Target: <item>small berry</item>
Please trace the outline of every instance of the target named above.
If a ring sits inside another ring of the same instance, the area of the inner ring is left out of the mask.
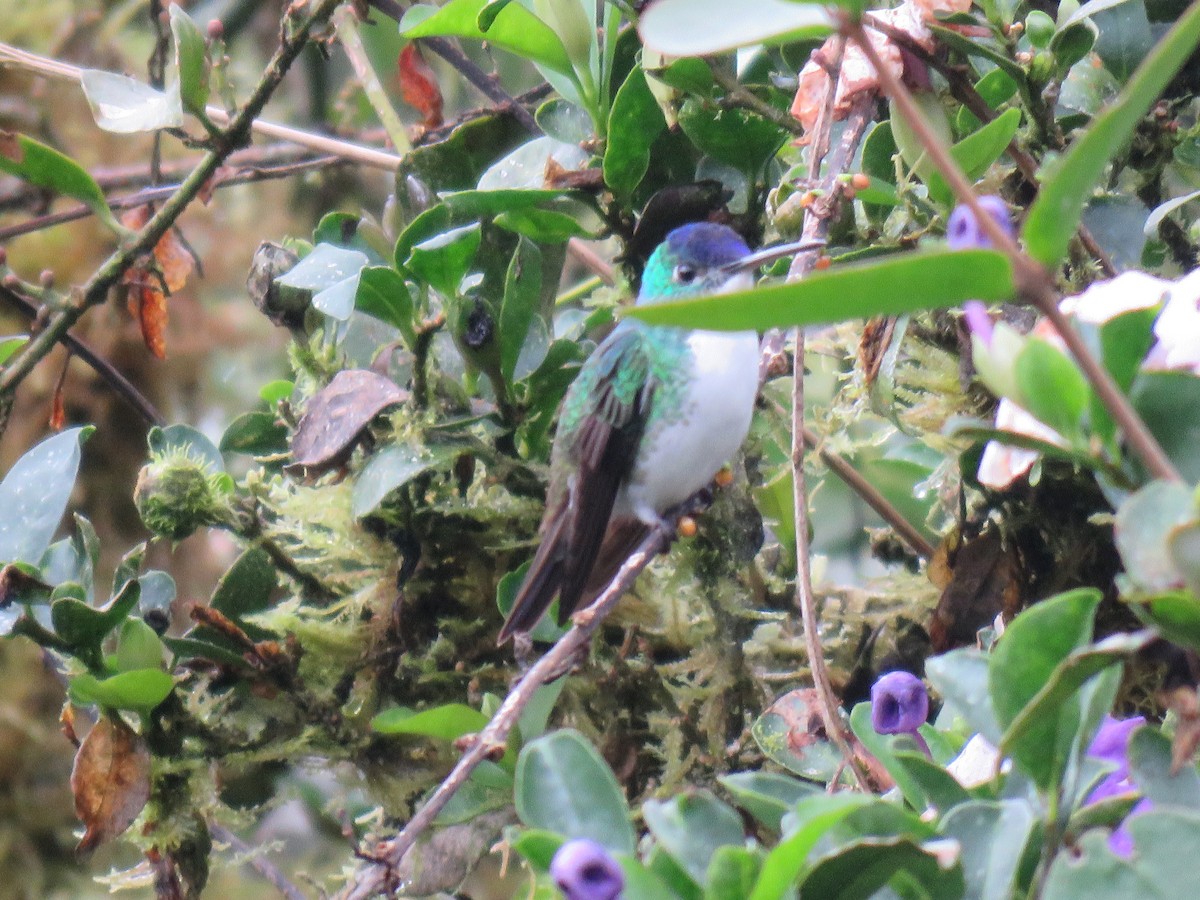
[[[207,37],[212,41],[223,39],[224,27],[220,19],[214,18],[207,23],[206,29]]]
[[[677,531],[680,537],[687,538],[691,538],[697,533],[698,529],[696,521],[690,516],[685,516],[680,519],[677,527]]]
[[[715,483],[720,487],[725,488],[732,484],[734,480],[734,476],[732,471],[729,467],[724,467],[718,471],[714,477]]]
[[[870,177],[863,173],[855,173],[852,177],[850,181],[851,186],[856,190],[864,190],[870,186]]]
[[[822,271],[830,268],[832,262],[831,259],[827,256],[822,255],[815,260],[814,269],[818,271]]]

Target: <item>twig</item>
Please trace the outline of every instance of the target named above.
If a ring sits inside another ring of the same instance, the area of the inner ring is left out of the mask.
[[[859,22],[843,20],[842,29],[861,49],[874,68],[884,91],[893,101],[919,140],[928,157],[943,176],[959,201],[969,207],[993,246],[1010,258],[1017,290],[1048,319],[1067,347],[1114,421],[1121,427],[1130,446],[1154,477],[1172,481],[1182,481],[1181,475],[1105,368],[1091,352],[1058,306],[1059,297],[1049,273],[1036,261],[1020,250],[1015,241],[981,206],[969,182],[942,142],[931,130],[908,90],[882,62]]]
[[[820,459],[894,530],[899,538],[905,542],[914,553],[926,560],[931,559],[936,549],[891,503],[844,458],[820,447],[820,437],[805,426],[802,431],[803,443],[817,452]]]
[[[237,852],[246,857],[246,862],[279,892],[287,900],[306,900],[305,895],[295,885],[291,883],[279,868],[227,828],[211,821],[208,825],[211,836],[218,841],[227,844]]]
[[[645,537],[592,604],[572,617],[573,627],[520,678],[490,721],[447,777],[394,839],[379,843],[375,853],[365,857],[373,864],[359,870],[352,881],[338,896],[338,900],[363,900],[391,887],[395,870],[419,836],[434,820],[479,764],[504,746],[510,731],[522,711],[545,680],[567,667],[576,654],[586,647],[591,634],[657,554],[668,546],[679,517],[695,507],[694,498],[668,513]]]
[[[501,108],[511,112],[522,125],[534,134],[540,134],[541,130],[532,114],[511,95],[501,87],[496,77],[487,73],[470,59],[449,40],[444,38],[429,37],[420,39],[422,45],[427,47],[451,65],[487,98]],[[398,21],[403,17],[405,9],[394,0],[368,0],[370,6]]]
[[[213,189],[283,178],[344,163],[347,161],[336,156],[323,156],[277,166],[253,169],[221,178],[209,186]],[[81,205],[71,209],[43,215],[0,229],[0,243],[19,236],[90,216],[93,212],[90,207]],[[146,189],[131,195],[108,199],[108,205],[115,210],[133,208],[168,198],[180,188],[179,183]]]
[[[0,409],[4,413],[0,431],[6,425],[13,395],[19,384],[89,308],[103,302],[125,272],[154,247],[201,191],[228,156],[249,139],[252,125],[294,61],[306,45],[312,29],[327,20],[342,0],[319,0],[308,17],[296,25],[282,22],[280,44],[250,97],[224,131],[213,141],[214,145],[161,208],[131,240],[124,241],[67,303],[50,318],[45,328],[26,345],[5,367],[0,378]]]
[[[808,544],[807,491],[804,469],[804,446],[814,436],[804,433],[804,337],[802,329],[796,329],[793,375],[791,462],[795,513],[796,581],[796,603],[800,612],[806,651],[826,735],[838,749],[861,788],[870,784],[867,774],[852,748],[850,735],[841,716],[840,703],[833,690],[819,634],[819,623],[812,586]],[[872,102],[868,96],[859,102],[849,115],[836,151],[829,160],[820,203],[814,203],[806,210],[803,231],[804,238],[824,238],[841,199],[837,176],[849,164],[871,118]],[[836,75],[830,78],[829,90],[810,145],[810,185],[818,180],[832,121],[832,106],[838,80]],[[801,279],[815,264],[817,252],[809,252],[795,256],[789,271],[789,280]],[[844,46],[840,43],[834,68],[838,69]]]
[[[795,135],[803,135],[803,128],[799,122],[787,112],[776,107],[756,96],[731,74],[716,60],[706,59],[715,82],[727,93],[722,105],[741,107],[751,111]]]
[[[167,421],[154,406],[123,374],[80,339],[68,332],[62,337],[62,343],[77,357],[88,365],[124,400],[149,424],[163,426]],[[0,297],[31,320],[36,320],[40,308],[34,302],[8,287],[0,284]]]

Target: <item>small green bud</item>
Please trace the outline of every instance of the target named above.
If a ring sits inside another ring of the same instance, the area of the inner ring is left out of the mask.
[[[140,471],[134,494],[134,500],[143,523],[156,535],[180,541],[201,527],[220,524],[229,520],[230,511],[222,474],[212,472],[204,461],[186,451],[175,450],[159,458],[154,458]]]
[[[1048,47],[1056,31],[1056,24],[1050,16],[1038,9],[1030,12],[1025,21],[1025,32],[1033,46],[1042,49]]]

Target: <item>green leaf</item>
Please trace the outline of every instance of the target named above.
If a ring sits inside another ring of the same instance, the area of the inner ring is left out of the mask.
[[[1158,313],[1157,307],[1126,312],[1111,318],[1097,327],[1102,361],[1123,393],[1129,391],[1154,340],[1152,328]],[[1090,427],[1092,432],[1108,443],[1116,437],[1116,426],[1103,402],[1093,392],[1090,407]],[[1089,326],[1080,327],[1087,340]]]
[[[1135,380],[1131,395],[1134,407],[1188,483],[1194,484],[1200,481],[1200,453],[1195,452],[1200,443],[1200,379],[1189,372],[1141,372]]]
[[[537,312],[542,289],[541,268],[541,253],[535,243],[523,236],[519,240],[506,274],[504,294],[499,317],[501,352],[501,373],[506,382],[511,383],[519,355],[529,332],[530,325]]]
[[[759,747],[773,762],[802,777],[823,782],[829,781],[841,767],[841,756],[828,740],[807,731],[807,725],[818,712],[812,707],[811,692],[793,690],[779,698],[757,719],[752,727],[752,735]]]
[[[1005,734],[1001,746],[1008,747],[1026,738],[1028,734],[1041,728],[1045,722],[1057,720],[1063,712],[1063,708],[1089,679],[1112,666],[1121,664],[1132,655],[1143,649],[1157,637],[1151,630],[1131,633],[1118,633],[1100,641],[1077,649],[1056,666],[1044,684],[1012,722]]]
[[[1116,100],[1097,116],[1085,133],[1075,140],[1050,171],[1043,176],[1042,186],[1025,222],[1022,234],[1028,253],[1044,265],[1054,267],[1066,255],[1069,243],[1079,224],[1084,206],[1102,177],[1109,160],[1129,141],[1135,127],[1194,49],[1200,37],[1200,6],[1194,5],[1186,10],[1140,66]]]
[[[171,675],[160,668],[150,668],[123,672],[104,679],[99,679],[89,673],[80,674],[71,679],[68,692],[73,703],[83,705],[93,704],[112,709],[130,709],[147,715],[167,698],[175,685]]]
[[[406,12],[400,23],[400,35],[410,39],[439,36],[460,37],[483,41],[537,63],[574,81],[576,76],[569,54],[557,34],[543,21],[519,3],[507,3],[492,19],[486,32],[480,29],[480,17],[488,0],[452,0],[438,9],[425,4],[415,5]],[[482,23],[489,24],[485,16]]]
[[[866,750],[880,762],[892,777],[908,804],[918,813],[923,812],[927,804],[925,792],[918,781],[910,776],[908,769],[901,765],[894,755],[890,735],[883,735],[876,732],[871,721],[871,702],[863,702],[856,704],[850,715],[850,725],[855,735]]]
[[[1193,761],[1189,760],[1175,772],[1174,768],[1171,739],[1154,727],[1143,727],[1136,730],[1130,738],[1127,754],[1133,781],[1144,796],[1160,808],[1179,807],[1193,811],[1200,810],[1200,776]]]
[[[759,330],[820,324],[954,306],[968,299],[1008,300],[1014,292],[1009,260],[996,251],[937,249],[897,255],[885,259],[816,273],[802,280],[709,297],[633,307],[626,314],[651,323],[726,331]]]
[[[760,855],[742,846],[725,845],[717,848],[713,853],[705,874],[703,900],[745,900],[755,884],[761,865]]]
[[[1021,110],[1013,108],[1006,111],[993,120],[951,147],[949,151],[971,181],[978,179],[1002,156],[1018,131],[1021,120]],[[939,202],[950,206],[955,196],[939,172],[930,177],[928,185],[930,196]]]
[[[590,115],[582,108],[561,98],[553,98],[540,105],[535,114],[535,119],[538,125],[546,135],[568,144],[580,144],[594,137],[594,128]]]
[[[565,841],[562,836],[545,830],[528,828],[522,830],[511,842],[512,849],[523,857],[535,868],[541,871],[547,871],[555,854]]]
[[[173,452],[185,452],[205,463],[208,469],[213,472],[224,472],[224,461],[220,451],[204,433],[189,425],[183,424],[173,424],[163,427],[152,427],[147,436],[148,447],[152,454],[163,456]]]
[[[361,269],[355,295],[354,308],[396,328],[404,339],[406,346],[411,350],[416,346],[417,340],[414,318],[415,314],[413,298],[403,277],[394,269],[388,266],[368,266]]]
[[[667,124],[662,111],[648,86],[644,70],[635,66],[617,92],[609,115],[606,147],[603,162],[603,171],[605,183],[619,199],[627,200],[643,179],[649,167],[651,147]]]
[[[221,578],[208,605],[239,623],[245,616],[270,608],[272,596],[278,584],[278,574],[268,554],[259,547],[251,547],[243,552]]]
[[[896,765],[906,773],[906,778],[917,786],[925,798],[926,808],[933,807],[943,816],[949,811],[969,800],[970,796],[958,781],[943,767],[932,761],[923,751],[902,749],[901,743],[912,743],[907,737],[893,736],[891,743],[892,755]]]
[[[492,165],[479,177],[475,201],[511,207],[522,195],[514,192],[534,192],[538,194],[562,195],[561,191],[546,191],[546,169],[551,162],[567,171],[573,171],[585,168],[592,156],[576,144],[566,143],[545,135],[526,142]],[[507,194],[489,198],[485,193],[503,191]]]
[[[731,794],[738,805],[746,810],[764,825],[779,832],[784,815],[803,799],[823,793],[824,789],[817,784],[766,771],[748,771],[718,776],[718,782]]]
[[[473,262],[481,241],[481,228],[478,222],[453,229],[414,245],[404,266],[420,279],[428,283],[444,297],[452,298],[458,295],[460,284]]]
[[[686,134],[703,153],[750,176],[758,176],[768,161],[772,158],[789,135],[786,131],[771,121],[748,111],[736,108],[720,109],[700,99],[688,98],[680,109],[678,115],[679,123]]]
[[[601,756],[583,736],[572,730],[560,730],[533,741],[521,751],[516,768],[515,802],[517,814],[526,825],[559,833],[569,838],[590,838],[614,851],[632,853],[635,845],[635,835],[629,820],[625,799],[615,777]]]
[[[15,138],[15,146],[7,140],[0,150],[0,170],[42,188],[76,199],[85,205],[113,231],[123,235],[124,229],[116,220],[99,186],[85,169],[68,156],[27,136],[18,134]]]
[[[905,884],[912,886],[907,896],[917,896],[934,900],[958,900],[963,896],[964,876],[957,859],[948,860],[907,837],[867,837],[831,852],[816,862],[801,886],[801,896],[836,897],[840,900],[867,900],[899,876]]]
[[[647,47],[667,56],[703,56],[723,53],[740,47],[764,43],[771,44],[822,38],[834,31],[834,23],[830,14],[819,5],[794,3],[783,0],[740,0],[735,10],[722,0],[659,0],[641,13],[638,26],[642,41]]]
[[[141,619],[129,618],[123,623],[119,637],[116,654],[117,669],[122,673],[140,669],[161,668],[164,654],[166,648],[156,632]]]
[[[48,548],[59,526],[73,490],[81,456],[80,447],[93,431],[92,427],[68,429],[41,442],[21,456],[0,482],[0,508],[6,512],[0,519],[0,562],[15,562],[38,563]]]
[[[226,429],[222,435],[219,448],[222,453],[232,452],[263,456],[286,451],[288,446],[288,431],[275,414],[263,411],[252,411],[238,416]]]
[[[420,735],[446,741],[452,741],[464,735],[482,731],[488,724],[489,718],[478,710],[464,704],[452,703],[416,712],[403,708],[395,708],[383,711],[371,719],[371,729],[378,733],[391,735],[400,734]]]
[[[352,495],[352,510],[355,518],[361,518],[375,511],[390,493],[426,471],[446,466],[458,453],[456,449],[441,447],[427,448],[405,445],[393,445],[374,454],[356,478]]]
[[[1140,620],[1157,628],[1165,638],[1193,649],[1200,649],[1200,600],[1189,591],[1171,591],[1130,603],[1130,607]]]
[[[1069,850],[1065,848],[1053,859],[1041,898],[1045,900],[1127,900],[1131,898],[1161,898],[1165,900],[1188,900],[1194,892],[1195,860],[1200,854],[1200,813],[1193,810],[1165,809],[1145,812],[1130,818],[1126,824],[1134,839],[1134,852],[1129,860],[1112,853],[1105,832],[1095,830],[1087,833]]]
[[[277,284],[313,292],[313,306],[326,315],[339,321],[347,321],[354,309],[361,271],[368,265],[369,260],[365,253],[327,243],[319,243],[288,272],[276,279]]]
[[[1007,731],[1052,677],[1057,667],[1075,650],[1091,641],[1095,611],[1101,599],[1101,592],[1091,587],[1067,592],[1039,602],[1016,617],[992,651],[989,663],[989,681],[990,693],[998,721]],[[1066,766],[1071,745],[1080,721],[1080,711],[1078,702],[1065,702],[1057,716],[1032,722],[1007,745],[1002,742],[1001,747],[1044,790],[1053,785]]]
[[[18,334],[0,337],[0,365],[4,364],[19,350],[29,341],[29,335],[25,334]]]
[[[209,93],[209,59],[204,37],[195,23],[183,8],[176,3],[169,6],[170,24],[175,49],[180,95],[184,108],[195,115],[203,116]]]
[[[1117,511],[1114,527],[1115,543],[1129,579],[1138,590],[1150,593],[1162,592],[1181,586],[1184,579],[1171,558],[1168,537],[1173,530],[1196,519],[1197,513],[1191,488],[1177,482],[1152,481],[1123,501]]]
[[[995,801],[972,800],[955,807],[943,816],[939,826],[940,833],[959,842],[967,896],[979,900],[1006,900],[1024,893],[1017,885],[1024,855],[1038,823],[1038,818],[1031,804],[1022,798]]]
[[[698,790],[679,795],[667,801],[647,800],[643,805],[642,812],[647,825],[660,847],[675,860],[698,886],[704,886],[710,861],[718,848],[729,845],[741,847],[745,839],[741,818],[734,810],[706,790]]]
[[[595,237],[575,217],[565,212],[549,209],[526,208],[502,212],[493,220],[495,225],[523,236],[535,242],[548,244],[562,243],[573,237]]]
[[[512,801],[514,780],[511,773],[499,765],[485,759],[471,774],[467,781],[446,805],[434,820],[435,827],[472,822],[478,816],[491,811],[509,807]]]
[[[1065,354],[1047,342],[1038,338],[1030,338],[1015,358],[1014,373],[1020,396],[1013,399],[1038,419],[1070,440],[1080,438],[1084,415],[1089,406],[1091,393],[1088,383],[1076,366]]]
[[[103,608],[93,608],[75,596],[63,596],[51,604],[51,619],[55,632],[71,647],[85,654],[91,654],[98,650],[101,643],[106,636],[125,621],[140,599],[140,584],[136,579],[125,583],[114,598]]]
[[[116,134],[129,134],[181,127],[184,121],[179,82],[171,82],[163,92],[127,76],[99,70],[85,69],[80,76],[81,84],[97,125],[102,129]]]
[[[790,896],[797,877],[804,871],[808,855],[827,832],[852,813],[864,808],[873,802],[873,798],[860,794],[843,793],[806,798],[800,801],[791,816],[792,826],[789,832],[768,855],[761,868],[758,880],[748,900],[778,900]]]

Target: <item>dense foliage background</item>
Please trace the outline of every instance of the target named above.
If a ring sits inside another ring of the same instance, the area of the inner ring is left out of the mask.
[[[910,0],[890,9],[771,0],[523,0],[72,3],[11,4],[0,24],[0,295],[11,336],[0,340],[0,633],[0,859],[2,896],[375,896],[650,898],[1190,896],[1200,832],[1198,650],[1200,646],[1200,279],[1190,275],[1200,253],[1200,5],[1164,0]],[[600,600],[605,613],[498,648],[494,638],[535,547],[557,407],[580,365],[635,294],[647,256],[672,228],[696,219],[728,223],[754,245],[818,237],[826,247],[774,265],[757,291],[639,308],[654,323],[763,333],[763,388],[750,440],[693,513],[650,535]]]

